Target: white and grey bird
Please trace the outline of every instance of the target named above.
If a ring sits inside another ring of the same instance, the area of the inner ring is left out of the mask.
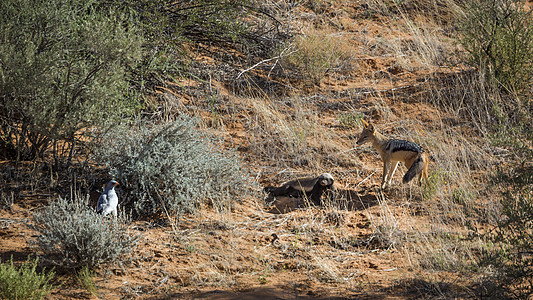
[[[108,182],[104,191],[100,196],[98,200],[97,209],[97,213],[101,213],[104,217],[110,213],[114,213],[113,214],[116,220],[117,216],[118,197],[116,193],[114,188],[118,185],[118,181],[112,180]]]

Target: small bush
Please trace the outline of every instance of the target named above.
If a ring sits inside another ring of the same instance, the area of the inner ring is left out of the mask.
[[[459,38],[466,51],[465,62],[477,69],[444,79],[443,85],[435,84],[435,98],[446,108],[473,121],[477,130],[486,135],[495,143],[503,147],[512,149],[520,159],[530,160],[532,156],[530,144],[533,134],[531,127],[533,112],[533,106],[531,100],[531,88],[533,84],[533,11],[526,8],[523,0],[505,0],[485,1],[478,0],[465,2],[462,17],[458,19]]]
[[[211,145],[207,137],[203,137],[195,127],[196,119],[184,116],[173,122],[161,125],[142,123],[126,128],[117,128],[105,137],[96,157],[99,162],[108,167],[113,177],[117,178],[125,192],[123,197],[133,203],[133,209],[138,215],[147,216],[168,212],[175,213],[193,212],[204,201],[209,201],[218,209],[229,209],[233,198],[246,192],[247,180],[237,158],[228,152],[224,153]]]
[[[444,179],[445,173],[441,170],[436,170],[436,171],[429,175],[427,181],[423,181],[422,190],[422,196],[424,200],[431,200],[435,195],[438,191],[444,181]]]
[[[361,125],[361,120],[365,116],[361,113],[357,112],[353,113],[345,113],[339,116],[337,119],[341,126],[348,128],[356,128],[356,127]]]
[[[474,200],[475,200],[476,195],[470,190],[462,187],[457,187],[452,190],[452,194],[451,195],[453,202],[465,206],[463,205],[467,205],[470,203]]]
[[[44,259],[58,266],[69,268],[76,268],[87,267],[92,268],[104,263],[121,260],[124,255],[130,253],[135,246],[139,238],[138,236],[130,236],[122,224],[111,219],[104,219],[80,200],[69,201],[59,198],[34,215],[32,228],[39,232],[33,244],[44,253]]]
[[[0,299],[30,299],[41,299],[50,293],[53,286],[49,283],[55,274],[53,271],[46,272],[44,269],[40,274],[36,270],[38,259],[32,261],[28,258],[26,262],[17,269],[13,264],[13,260],[11,257],[11,261],[6,263],[0,263]]]

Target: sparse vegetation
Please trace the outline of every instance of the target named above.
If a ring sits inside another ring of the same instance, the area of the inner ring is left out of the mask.
[[[533,200],[531,196],[533,189],[533,172],[531,166],[526,167],[518,167],[510,172],[501,171],[495,179],[495,183],[505,188],[501,200],[501,215],[493,232],[487,233],[487,245],[480,260],[480,266],[485,267],[491,267],[496,270],[491,279],[491,285],[487,284],[487,289],[497,297],[507,297],[515,299],[529,299],[533,293],[533,271],[530,266],[533,262],[533,256],[531,252],[533,245]]]
[[[11,209],[14,203],[14,192],[9,192],[1,191],[0,194],[0,209]]]
[[[427,201],[431,201],[437,192],[442,186],[444,184],[444,180],[443,179],[444,175],[442,171],[440,170],[435,170],[428,176],[428,180],[425,182],[423,182],[422,191],[423,198]]]
[[[504,147],[514,153],[518,159],[508,162],[510,171],[498,171],[498,181],[500,189],[494,189],[499,195],[499,208],[496,212],[494,231],[489,231],[484,237],[488,246],[480,258],[481,266],[491,267],[496,270],[485,287],[496,297],[510,297],[518,299],[529,299],[533,293],[532,275],[530,268],[532,261],[530,252],[532,247],[531,235],[533,228],[533,208],[531,204],[532,177],[531,166],[527,162],[533,155],[531,148],[532,132],[530,124],[533,108],[530,99],[533,82],[533,46],[532,42],[533,28],[532,10],[525,6],[525,1],[507,0],[497,1],[469,1],[464,11],[464,18],[460,19],[461,41],[468,53],[468,62],[487,76],[487,80],[482,82],[483,100],[489,104],[473,108],[475,119],[481,121],[483,127],[496,134],[490,139],[496,144]],[[452,195],[456,201],[462,202],[468,194],[456,189]],[[477,111],[480,107],[494,122],[486,122],[486,117],[476,118],[483,115]]]
[[[78,271],[77,276],[79,283],[93,296],[97,297],[97,288],[94,281],[95,274],[93,270],[86,266],[84,266]]]
[[[363,119],[364,115],[361,113],[356,112],[354,113],[345,113],[341,114],[338,118],[340,125],[345,127],[352,128],[356,128],[357,126],[361,126],[362,122],[360,121]]]
[[[28,299],[29,300],[38,300],[42,299],[49,294],[54,287],[50,282],[54,277],[55,273],[52,271],[47,271],[44,269],[40,272],[37,271],[38,259],[32,260],[29,259],[17,268],[13,262],[13,258],[8,262],[0,262],[0,298],[8,300]]]
[[[371,223],[372,233],[367,242],[371,247],[387,250],[402,246],[400,245],[405,242],[405,233],[399,228],[399,223],[388,204],[384,193],[379,195],[377,195],[380,215],[380,218],[370,218]]]

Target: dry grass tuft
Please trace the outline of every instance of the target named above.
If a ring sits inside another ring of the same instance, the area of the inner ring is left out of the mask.
[[[283,58],[282,62],[289,69],[295,69],[300,72],[302,80],[311,84],[319,84],[326,75],[333,72],[340,73],[346,73],[352,70],[354,52],[352,47],[346,38],[341,35],[324,31],[315,30],[311,30],[307,33],[296,37],[292,44],[295,50],[293,54]]]

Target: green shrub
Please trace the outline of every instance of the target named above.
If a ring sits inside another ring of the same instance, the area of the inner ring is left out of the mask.
[[[502,214],[496,227],[488,235],[488,247],[481,260],[481,265],[490,266],[496,271],[493,280],[493,293],[515,299],[530,299],[533,295],[533,207],[533,166],[515,168],[512,172],[500,173],[496,181],[506,188],[501,200]]]
[[[361,113],[357,112],[354,113],[344,113],[337,117],[337,119],[341,126],[348,128],[356,128],[356,126],[360,126],[361,124],[361,120],[365,116]]]
[[[504,147],[509,147],[522,159],[527,160],[531,158],[530,142],[533,137],[533,131],[530,125],[533,120],[533,106],[531,100],[531,89],[533,85],[533,11],[525,6],[525,0],[498,0],[490,1],[476,0],[466,2],[463,17],[458,20],[458,27],[461,34],[460,40],[467,52],[467,62],[488,76],[488,81],[481,84],[482,92],[479,96],[485,104],[467,107],[467,111],[474,116],[489,120],[487,126],[491,131],[494,142]]]
[[[441,187],[445,179],[446,173],[442,170],[440,169],[433,172],[428,176],[428,180],[423,181],[422,190],[422,196],[424,200],[432,200],[433,198]]]
[[[497,216],[498,221],[494,229],[486,235],[488,247],[481,257],[480,266],[487,266],[496,271],[486,287],[496,300],[505,297],[517,299],[530,299],[533,294],[533,257],[530,252],[533,247],[533,198],[531,197],[533,189],[533,169],[528,162],[533,155],[530,145],[533,137],[531,126],[533,111],[530,98],[533,81],[533,24],[532,11],[525,8],[524,1],[514,0],[501,0],[487,1],[478,0],[466,2],[464,17],[459,20],[459,29],[462,35],[461,41],[468,54],[468,62],[490,78],[475,87],[480,92],[475,99],[483,99],[483,105],[469,105],[478,103],[465,103],[467,110],[474,119],[482,120],[480,129],[484,131],[489,128],[490,138],[496,143],[514,152],[516,161],[510,163],[508,172],[500,172],[496,184],[502,192],[500,202],[501,214]],[[468,194],[454,193],[453,197],[460,201]]]
[[[69,201],[59,198],[51,203],[40,211],[34,214],[32,228],[38,232],[37,238],[32,244],[44,253],[43,259],[61,267],[77,269],[83,267],[93,268],[103,263],[121,261],[125,255],[131,252],[136,245],[139,237],[129,235],[120,220],[116,221],[110,218],[104,219],[82,201],[76,200]]]
[[[142,38],[132,19],[127,19],[118,11],[105,11],[94,9],[95,2],[80,0],[69,1],[51,0],[40,1],[22,0],[0,1],[0,29],[2,42],[0,46],[0,156],[15,159],[32,159],[43,154],[48,149],[70,155],[81,135],[88,132],[83,130],[96,126],[103,127],[120,117],[132,113],[137,106],[136,98],[128,94],[128,69],[136,65],[141,56]],[[66,145],[55,141],[67,141]]]
[[[36,270],[38,259],[31,261],[29,259],[17,269],[13,264],[13,260],[11,257],[11,261],[6,263],[0,263],[0,298],[12,300],[21,299],[29,300],[36,299],[41,299],[50,293],[53,286],[49,283],[55,274],[53,271],[46,272],[44,269],[40,274]]]
[[[233,199],[246,192],[248,182],[245,172],[234,154],[218,150],[212,145],[207,137],[201,135],[196,128],[196,120],[182,115],[177,121],[165,124],[139,123],[129,127],[117,127],[105,137],[96,157],[99,163],[108,167],[113,178],[117,178],[125,192],[123,198],[131,202],[136,213],[145,216],[168,212],[173,213],[193,212],[202,201],[209,201],[218,209],[229,209]]]
[[[210,0],[195,1],[135,0],[84,1],[80,0],[67,1],[55,0],[34,1],[28,0],[6,0],[0,2],[0,127],[0,157],[20,160],[33,159],[43,155],[50,150],[56,159],[67,156],[70,161],[81,141],[91,146],[89,138],[96,128],[105,131],[110,124],[133,114],[142,108],[141,95],[148,90],[164,84],[175,76],[189,72],[184,66],[187,60],[184,42],[219,44],[223,46],[262,47],[263,40],[249,30],[244,21],[246,15],[253,10],[249,0],[228,1]]]
[[[533,83],[533,25],[532,10],[525,8],[523,0],[498,0],[490,1],[477,0],[473,1],[466,1],[463,18],[458,21],[461,42],[468,53],[468,63],[492,75],[501,86],[508,91],[520,94],[528,91]]]

